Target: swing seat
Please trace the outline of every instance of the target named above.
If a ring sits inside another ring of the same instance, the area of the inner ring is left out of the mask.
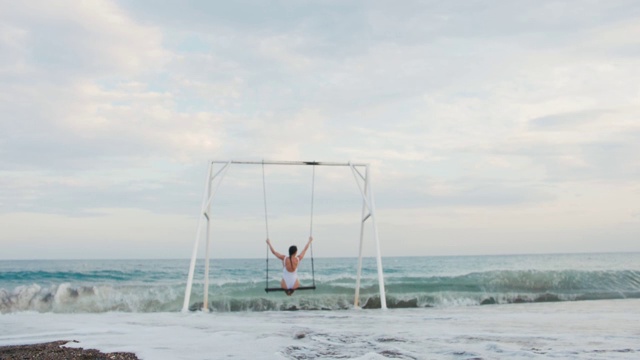
[[[266,289],[265,287],[265,292],[268,292],[283,291],[290,290],[288,289],[284,289],[280,287],[275,287],[271,288],[267,287]],[[291,289],[292,290],[296,291],[301,290],[316,290],[316,286],[315,285],[313,286],[301,286],[296,289]]]

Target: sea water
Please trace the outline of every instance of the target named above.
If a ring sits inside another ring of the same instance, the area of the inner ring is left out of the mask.
[[[411,257],[383,258],[387,305],[391,308],[411,308],[465,306],[512,303],[640,298],[640,253],[614,254],[575,254],[439,257]],[[189,265],[189,260],[56,260],[52,261],[0,261],[0,313],[27,311],[65,313],[121,311],[126,312],[170,312],[182,309]],[[209,280],[209,309],[218,312],[293,310],[349,310],[354,304],[357,258],[316,258],[313,262],[307,257],[298,270],[302,286],[317,285],[315,291],[299,291],[292,297],[283,296],[282,292],[266,293],[265,287],[279,287],[283,265],[276,259],[269,260],[268,275],[266,259],[212,259]],[[364,258],[359,304],[365,308],[380,308],[378,277],[375,259]],[[201,308],[204,291],[204,263],[199,261],[196,267],[193,289],[189,304],[193,308]]]
[[[380,311],[375,260],[365,259],[360,301],[365,309],[354,309],[353,304],[357,259],[315,259],[313,272],[308,260],[299,271],[303,285],[316,282],[317,291],[299,291],[289,298],[281,292],[265,294],[266,260],[213,260],[209,288],[210,312],[193,311],[181,313],[188,266],[187,260],[95,261],[0,261],[0,345],[23,344],[57,340],[79,340],[73,346],[91,347],[104,351],[130,351],[145,359],[346,359],[499,359],[503,358],[640,359],[640,254],[626,254],[593,254],[388,258],[383,259],[388,310]],[[190,305],[195,309],[202,307],[204,265],[199,262]],[[278,286],[281,266],[273,259],[270,263],[268,286]]]

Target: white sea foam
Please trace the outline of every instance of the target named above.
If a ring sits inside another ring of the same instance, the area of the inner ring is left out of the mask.
[[[130,351],[145,359],[218,359],[230,357],[249,359],[310,359],[329,358],[378,359],[390,358],[409,359],[503,359],[559,358],[568,359],[634,359],[640,357],[640,299],[571,302],[537,303],[466,307],[375,310],[207,313],[95,313],[71,314],[23,312],[0,315],[0,345],[36,343],[64,339],[80,341],[69,345],[108,351]]]

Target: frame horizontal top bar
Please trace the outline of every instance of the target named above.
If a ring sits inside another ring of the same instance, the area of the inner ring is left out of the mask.
[[[226,161],[214,160],[210,162],[220,164],[225,163],[238,164],[261,165],[306,165],[329,166],[367,166],[367,163],[349,163],[329,162],[307,161],[246,161],[242,161],[232,160]]]

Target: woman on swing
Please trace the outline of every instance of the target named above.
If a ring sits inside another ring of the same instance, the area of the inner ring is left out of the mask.
[[[300,285],[297,272],[297,268],[304,257],[313,239],[311,235],[308,242],[300,254],[301,255],[297,255],[297,247],[293,245],[289,247],[289,257],[286,256],[274,250],[269,239],[266,240],[271,252],[279,259],[283,261],[283,278],[281,281],[281,286],[285,291],[285,293],[290,297],[293,293]]]

